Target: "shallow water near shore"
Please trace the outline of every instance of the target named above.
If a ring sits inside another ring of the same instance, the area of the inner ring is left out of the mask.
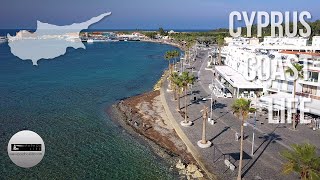
[[[86,50],[78,49],[79,50],[69,49],[67,54],[52,60],[40,60],[38,67],[32,65],[32,61],[23,61],[12,55],[7,43],[0,44],[0,112],[1,116],[0,123],[0,143],[1,147],[0,154],[0,179],[53,179],[171,179],[176,177],[176,173],[170,171],[167,163],[160,159],[148,148],[142,145],[115,125],[104,113],[104,109],[120,99],[149,91],[161,76],[168,63],[163,58],[163,54],[168,50],[177,49],[171,46],[160,44],[140,42],[116,42],[114,43],[102,43],[86,44]],[[41,163],[30,169],[22,169],[13,164],[8,157],[6,148],[8,142],[12,135],[23,129],[28,129],[36,132],[43,138],[46,148],[45,156]]]

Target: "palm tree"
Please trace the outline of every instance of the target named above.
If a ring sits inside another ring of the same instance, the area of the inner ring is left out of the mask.
[[[193,45],[194,44],[194,40],[190,39],[188,39],[186,43],[186,48],[185,46],[186,50],[185,48],[186,54],[185,59],[187,64],[187,59],[189,64],[189,60],[188,60],[190,57],[190,49]]]
[[[190,75],[189,72],[184,72],[180,75],[181,85],[183,88],[185,95],[185,114],[184,123],[188,124],[187,117],[187,105],[188,107],[187,100],[187,95],[188,85],[193,84],[195,82],[195,78],[193,74]]]
[[[168,60],[168,64],[169,62],[168,67],[168,68],[171,75],[171,59],[173,58],[173,54],[172,51],[167,51],[164,56],[165,59]]]
[[[218,64],[221,65],[222,64],[221,55],[222,46],[224,45],[224,39],[222,35],[218,35],[217,37],[218,51],[219,49],[218,60]]]
[[[211,142],[206,140],[206,124],[208,117],[208,107],[204,106],[202,110],[201,109],[203,121],[202,136],[202,138],[200,142],[202,145],[206,145],[205,144],[209,146],[211,146]]]
[[[180,103],[181,96],[183,92],[183,87],[181,81],[182,80],[178,80],[180,81],[177,89],[177,98],[178,96],[177,101],[177,110],[180,111],[181,109],[181,101]]]
[[[172,50],[172,55],[174,56],[172,56],[174,59],[174,64],[173,64],[175,67],[176,63],[176,58],[179,58],[180,56],[180,52],[178,50],[174,50],[173,52]]]
[[[238,171],[238,175],[237,180],[241,180],[242,173],[241,172],[242,168],[243,150],[243,136],[244,122],[245,120],[248,116],[249,112],[251,112],[255,110],[252,108],[250,108],[250,105],[251,101],[243,98],[241,98],[236,100],[235,100],[231,108],[233,108],[232,109],[239,119],[242,118],[240,134],[241,135],[240,144],[240,155]]]
[[[173,93],[174,97],[173,97],[175,101],[177,99],[176,95],[177,97],[177,91],[179,87],[179,77],[178,73],[174,72],[170,75],[170,82],[172,82],[173,89],[174,91],[174,95]]]
[[[297,70],[297,76],[294,80],[293,85],[293,96],[295,100],[296,94],[296,83],[298,79],[299,78],[303,78],[303,65],[301,65],[297,63],[296,63],[292,65],[294,66],[293,67]],[[295,74],[294,75],[294,70],[290,68],[288,68],[287,70],[286,68],[286,73],[288,73],[291,75],[289,76],[294,76]],[[293,124],[293,128],[294,130],[296,129],[295,114],[292,114],[293,119],[292,124]],[[293,102],[293,106],[295,109],[295,102]]]
[[[177,110],[180,111],[180,99],[182,92],[183,85],[181,77],[177,74],[179,73],[177,73],[176,72],[172,74],[171,78],[173,83],[175,94],[176,97],[177,95],[178,98],[175,97],[176,100],[177,98],[178,103],[177,101]]]
[[[169,66],[168,68],[170,72],[171,75],[173,71],[172,70],[172,66],[176,65],[175,64],[176,58],[180,57],[180,52],[178,50],[174,50],[172,51],[167,51],[164,56],[165,59],[168,60]],[[172,58],[174,60],[173,65],[171,63]]]
[[[285,151],[281,153],[282,157],[283,157],[288,160],[283,166],[283,173],[288,174],[294,172],[296,172],[300,174],[300,178],[304,180],[319,180],[320,178],[320,156],[316,156],[316,148],[315,146],[308,143],[307,143],[300,145],[296,144],[292,145],[292,151]]]
[[[171,79],[170,75],[171,76],[173,72],[172,67],[173,67],[171,63],[171,61],[174,57],[175,56],[173,51],[167,51],[164,56],[165,59],[168,60],[169,64],[168,66],[169,74],[169,83],[168,88],[170,91],[173,85]]]

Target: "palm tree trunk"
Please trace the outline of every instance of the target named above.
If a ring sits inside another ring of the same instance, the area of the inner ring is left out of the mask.
[[[188,54],[188,49],[187,47],[185,57],[186,62],[187,64]]]
[[[177,89],[175,85],[174,90],[174,92],[173,97],[174,95],[174,100],[177,100]]]
[[[203,126],[202,135],[202,139],[201,143],[204,144],[206,144],[207,143],[206,138],[206,120],[207,119],[203,118]]]
[[[187,61],[184,63],[188,64],[189,58],[189,52],[190,54],[189,49],[188,47],[187,54],[185,55],[187,55],[185,60]]]
[[[180,105],[180,93],[178,93],[178,97],[177,102],[178,100],[177,105],[177,109],[179,112],[181,108]]]
[[[241,123],[241,127],[240,134],[241,135],[240,140],[240,157],[239,161],[238,174],[237,180],[241,180],[242,172],[242,167],[243,151],[243,136],[244,132],[243,134],[244,125],[243,127],[244,122],[244,118],[243,118]]]
[[[295,108],[295,104],[296,90],[296,81],[295,79],[293,86],[293,95],[294,99],[293,104],[293,108]],[[292,120],[293,118],[292,123],[293,127],[292,127],[295,131],[296,127],[296,120],[295,113],[292,113]]]
[[[218,49],[219,49],[218,60],[219,65],[221,65],[222,61],[221,63],[221,46],[219,46]]]
[[[187,120],[187,90],[186,86],[184,90],[185,92],[185,123],[189,122]]]

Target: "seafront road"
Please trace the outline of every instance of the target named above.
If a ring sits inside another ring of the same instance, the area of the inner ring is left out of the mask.
[[[175,128],[177,133],[180,137],[187,138],[188,144],[189,149],[194,156],[196,155],[206,169],[216,175],[220,179],[234,179],[237,175],[237,169],[234,171],[229,170],[224,163],[225,158],[237,167],[239,162],[239,155],[240,141],[235,141],[235,133],[240,131],[241,122],[232,112],[230,108],[234,100],[233,98],[221,98],[213,97],[217,100],[217,104],[213,108],[213,118],[217,122],[213,125],[207,123],[207,139],[213,143],[212,147],[206,149],[202,149],[197,146],[197,141],[201,139],[202,127],[202,119],[200,111],[204,104],[210,108],[210,100],[206,101],[202,101],[203,98],[208,98],[210,94],[209,84],[212,82],[213,70],[206,70],[208,50],[198,51],[198,59],[191,65],[195,68],[192,72],[199,78],[192,87],[188,96],[188,112],[189,120],[193,121],[193,126],[189,127],[185,127],[179,126],[183,118],[176,110],[176,101],[172,100],[172,92],[166,91],[169,82],[165,81],[162,87],[162,100],[168,108],[165,108],[170,120],[175,123]],[[285,175],[281,173],[282,164],[285,162],[281,157],[279,152],[289,149],[291,144],[298,143],[309,142],[316,145],[319,152],[320,142],[320,131],[313,131],[306,126],[302,125],[298,126],[297,131],[290,130],[291,124],[268,124],[266,116],[258,112],[255,134],[254,156],[251,156],[251,149],[253,126],[249,124],[252,120],[252,115],[249,119],[244,131],[244,160],[242,172],[243,174],[243,179],[298,179],[298,175],[294,174],[289,175]],[[184,111],[184,96],[181,100],[182,111]],[[199,101],[191,101],[195,96]]]

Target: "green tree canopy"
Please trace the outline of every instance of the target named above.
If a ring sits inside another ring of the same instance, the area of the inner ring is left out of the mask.
[[[167,33],[161,26],[158,31],[161,36],[167,36],[168,35],[168,31]]]
[[[242,119],[246,119],[248,115],[249,111],[250,112],[254,110],[250,108],[251,101],[249,100],[243,99],[245,98],[241,98],[236,100],[235,100],[231,107],[234,112],[239,118],[242,117]]]
[[[319,180],[320,178],[320,158],[316,153],[316,148],[315,146],[308,143],[307,143],[299,145],[297,144],[292,145],[293,150],[289,151],[285,151],[281,153],[282,157],[284,157],[287,161],[283,166],[283,173],[288,174],[294,172],[296,172],[300,174],[301,179],[306,180]]]
[[[294,64],[293,65],[293,66],[297,71],[298,78],[303,78],[303,68],[304,66],[297,63],[296,63]],[[294,76],[294,72],[293,69],[289,68],[287,70],[286,68],[286,73],[288,73],[291,75],[289,76]]]

